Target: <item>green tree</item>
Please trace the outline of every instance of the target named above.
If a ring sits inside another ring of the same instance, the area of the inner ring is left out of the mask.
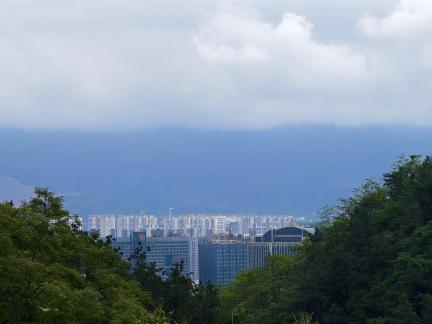
[[[0,274],[0,321],[10,323],[146,323],[167,323],[167,319],[161,310],[150,311],[150,295],[141,289],[129,273],[129,264],[123,261],[115,251],[95,234],[90,235],[82,231],[77,217],[70,215],[63,207],[63,200],[46,189],[36,188],[35,198],[19,207],[15,207],[9,202],[0,205]]]
[[[296,321],[292,314],[313,314],[313,319],[321,323],[431,323],[432,308],[432,159],[412,155],[409,159],[401,158],[394,166],[392,170],[384,175],[382,182],[368,181],[349,198],[341,200],[337,206],[324,208],[322,215],[322,222],[315,234],[300,245],[296,255],[278,266],[271,260],[265,268],[252,270],[241,273],[232,284],[221,292],[221,316],[227,324],[233,317],[236,323],[288,323]]]
[[[184,275],[184,264],[182,261],[174,265],[169,273],[165,274],[168,277],[162,281],[161,274],[161,270],[156,267],[154,263],[150,263],[146,262],[146,253],[149,251],[144,251],[140,245],[135,252],[132,258],[133,270],[133,274],[136,281],[140,283],[142,289],[150,292],[152,297],[152,302],[153,308],[158,308],[163,309],[168,314],[171,321],[175,323],[215,323],[219,305],[218,290],[212,284],[194,284],[189,276]]]

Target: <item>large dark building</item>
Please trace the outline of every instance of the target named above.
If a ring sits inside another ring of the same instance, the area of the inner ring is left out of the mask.
[[[146,236],[146,232],[132,232],[130,236],[130,252],[132,255],[136,253],[139,250],[143,251],[144,249],[144,244],[147,234]]]
[[[129,260],[131,256],[132,252],[131,245],[131,239],[127,239],[117,238],[112,241],[112,248],[116,250],[121,256],[123,260]]]
[[[200,276],[199,278],[201,282],[210,282],[217,285],[224,285],[230,283],[238,272],[247,267],[247,251],[245,243],[237,241],[217,240],[209,241],[200,242],[198,250],[199,250],[199,268]]]
[[[136,252],[145,254],[145,259],[146,263],[154,263],[160,271],[160,275],[164,278],[169,275],[173,266],[178,263],[183,262],[183,274],[191,277],[194,282],[198,282],[199,278],[198,255],[198,242],[196,238],[182,237],[165,237],[161,236],[155,237],[147,237],[146,232],[132,232],[129,240],[116,240],[112,242],[112,247],[121,254],[123,259],[127,260]]]
[[[198,282],[199,278],[198,257],[198,244],[197,239],[185,237],[146,237],[140,233],[132,233],[132,249],[141,246],[144,253],[145,251],[145,259],[147,263],[154,263],[157,268],[161,269],[161,276],[164,277],[169,276],[173,265],[182,261],[184,267],[183,274],[191,277],[194,282]]]
[[[268,256],[280,254],[285,254],[290,255],[294,254],[296,245],[297,245],[305,238],[311,235],[312,230],[294,226],[292,226],[282,228],[269,230],[261,237],[256,237],[254,242],[249,242],[247,245],[247,264],[248,268],[255,268],[264,266]]]

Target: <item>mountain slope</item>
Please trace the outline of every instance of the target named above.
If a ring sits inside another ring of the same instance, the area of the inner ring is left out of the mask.
[[[2,155],[0,162],[0,175],[14,178],[27,185],[47,186],[55,192],[72,192],[76,194],[66,197],[66,206],[74,213],[135,213],[142,211],[166,215],[169,206],[175,207],[177,213],[209,212],[270,213],[280,213],[312,216],[321,206],[349,193],[367,178],[376,177],[383,173],[400,154],[429,154],[432,135],[431,129],[387,128],[340,128],[329,126],[301,126],[258,131],[200,130],[168,128],[126,133],[100,133],[56,131],[34,131],[0,130],[0,141]]]

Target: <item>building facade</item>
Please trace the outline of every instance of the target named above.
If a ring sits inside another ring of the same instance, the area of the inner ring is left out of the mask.
[[[132,251],[136,251],[137,247],[141,252],[145,253],[145,262],[149,264],[155,263],[156,268],[160,269],[160,274],[163,278],[167,278],[170,274],[173,267],[176,263],[183,262],[183,274],[190,277],[194,282],[198,282],[199,278],[198,251],[198,242],[196,238],[180,237],[146,237],[145,232],[134,232],[131,236],[131,245]]]
[[[266,263],[268,256],[281,254],[292,255],[295,253],[295,247],[304,239],[312,234],[308,229],[295,226],[288,226],[277,230],[273,229],[268,231],[261,237],[256,237],[254,242],[247,242],[247,268],[254,268],[263,267]]]
[[[93,231],[98,231],[101,238],[104,238],[110,235],[114,237],[115,237],[116,227],[116,216],[112,215],[90,215],[89,218],[89,229]]]
[[[129,238],[132,232],[140,232],[145,231],[148,237],[152,231],[158,227],[156,216],[150,215],[117,215],[119,216],[111,215],[89,215],[89,229],[93,231],[99,231],[101,239],[109,235],[115,238],[120,238],[124,240]]]
[[[199,259],[200,281],[205,283],[210,282],[217,285],[225,285],[233,281],[233,280],[239,271],[247,267],[247,251],[245,242],[233,241],[216,241],[204,241],[199,244]]]
[[[242,215],[205,214],[201,215],[183,215],[161,218],[161,224],[168,233],[177,233],[181,235],[202,237],[227,233],[246,236],[253,235],[262,235],[267,231],[273,228],[279,228],[292,225],[294,220],[294,216],[280,216],[264,215],[248,216]]]
[[[112,240],[112,248],[114,249],[121,255],[122,259],[129,261],[132,254],[131,241],[130,239],[116,239]]]

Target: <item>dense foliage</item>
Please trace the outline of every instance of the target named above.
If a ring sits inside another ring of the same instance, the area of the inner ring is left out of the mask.
[[[15,323],[66,323],[146,323],[150,322],[159,323],[168,322],[162,311],[149,312],[145,307],[151,303],[150,294],[141,290],[138,284],[130,277],[128,264],[122,260],[113,250],[95,235],[89,235],[81,231],[77,218],[71,216],[62,208],[62,199],[43,189],[36,189],[36,198],[16,209],[11,203],[0,204],[0,322]]]
[[[305,241],[300,247],[296,257],[278,257],[271,259],[265,268],[241,273],[232,284],[221,293],[221,322],[231,322],[233,318],[236,323],[293,323],[301,312],[312,314],[314,319],[320,323],[432,323],[432,159],[413,156],[396,164],[393,170],[385,175],[382,183],[368,182],[349,199],[341,201],[340,205],[323,211],[322,224],[312,238]]]
[[[162,280],[160,275],[161,271],[153,264],[149,264],[145,262],[145,251],[138,247],[131,261],[134,266],[133,277],[140,285],[143,290],[152,292],[152,301],[153,309],[163,309],[169,316],[171,322],[180,323],[195,323],[199,324],[214,323],[218,312],[219,302],[218,291],[214,285],[201,283],[194,284],[191,278],[183,275],[183,262],[174,265],[166,279]]]
[[[109,240],[103,241],[94,234],[81,231],[77,220],[62,208],[62,199],[43,189],[37,189],[35,198],[19,207],[14,207],[12,203],[0,203],[0,322],[17,323],[228,323],[432,323],[432,158],[411,157],[396,164],[392,171],[384,175],[382,183],[368,181],[348,199],[342,200],[338,206],[323,209],[321,224],[314,235],[299,246],[296,256],[275,256],[269,259],[266,267],[241,272],[232,284],[219,291],[213,285],[193,284],[189,277],[182,276],[182,264],[175,265],[167,281],[161,279],[155,266],[145,263],[145,251],[137,251],[132,259],[133,271],[110,246]]]
[[[190,278],[182,275],[182,263],[174,267],[168,280],[163,281],[158,275],[158,271],[154,266],[145,263],[145,254],[138,250],[134,261],[134,271],[131,271],[131,264],[121,259],[118,253],[112,249],[110,239],[104,240],[100,239],[97,233],[86,233],[81,230],[78,218],[71,216],[63,208],[62,199],[45,189],[37,188],[35,198],[19,207],[14,207],[12,202],[0,204],[0,322],[13,323],[202,323],[210,323],[214,320],[219,301],[217,289],[211,285],[195,285]]]

